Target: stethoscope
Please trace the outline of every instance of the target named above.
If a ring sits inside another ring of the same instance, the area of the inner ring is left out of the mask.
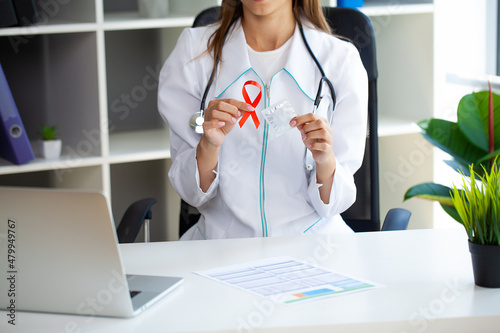
[[[321,65],[311,49],[306,39],[301,22],[298,23],[301,35],[309,54],[310,54],[318,69],[320,71],[321,77],[314,102],[313,109],[313,115],[316,111],[321,101],[321,95],[324,81],[328,86],[331,94],[332,102],[332,108],[328,117],[329,124],[331,125],[336,102],[336,94],[333,85],[326,75]],[[217,65],[213,70],[204,92],[200,106],[200,111],[193,114],[190,119],[189,123],[194,132],[202,135],[203,131],[204,113],[207,96],[213,82],[216,68],[219,62],[217,58]],[[309,150],[306,148],[304,156],[304,162],[307,170],[311,170],[315,167],[311,163],[308,163],[307,155]]]

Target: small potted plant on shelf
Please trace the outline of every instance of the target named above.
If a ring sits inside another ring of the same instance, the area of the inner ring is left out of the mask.
[[[416,197],[437,201],[449,215],[464,226],[469,236],[469,246],[474,262],[479,254],[485,252],[484,247],[493,247],[490,253],[486,254],[488,265],[492,265],[489,260],[495,261],[500,265],[500,253],[499,228],[500,204],[498,177],[500,146],[500,96],[492,93],[490,85],[489,90],[465,95],[460,101],[457,112],[457,123],[441,119],[427,119],[417,123],[423,131],[423,136],[431,143],[450,155],[453,159],[445,162],[465,178],[470,178],[470,183],[464,182],[464,189],[451,188],[447,186],[430,182],[416,185],[407,190],[404,200]],[[494,280],[479,278],[479,263],[473,265],[476,284],[481,286],[500,287],[500,266],[496,267],[497,278],[493,278],[493,270],[487,273]],[[496,196],[492,204],[490,196]],[[476,259],[482,262],[486,259]]]
[[[469,168],[470,178],[462,174],[463,189],[459,189],[454,185],[452,195],[452,202],[458,214],[467,233],[469,241],[469,249],[471,253],[475,284],[479,286],[496,288],[500,288],[500,169],[496,163],[496,157],[489,173],[483,166],[484,176],[476,174],[473,164]]]
[[[55,159],[60,156],[62,147],[62,143],[57,134],[57,126],[46,126],[44,125],[40,127],[40,135],[41,139],[39,142],[39,152],[42,157],[46,159]]]

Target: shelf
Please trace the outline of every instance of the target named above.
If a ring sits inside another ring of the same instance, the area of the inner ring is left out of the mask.
[[[100,27],[106,31],[143,29],[180,27],[187,27],[192,25],[194,18],[193,16],[180,16],[172,15],[165,18],[142,18],[137,11],[130,11],[126,12],[118,12],[108,13],[104,15],[104,21],[102,25],[92,22],[79,22],[72,19],[58,18],[51,19],[49,24],[40,24],[24,27],[20,27],[4,28],[0,29],[0,36],[23,36],[48,34],[69,33],[88,32],[97,31]],[[381,16],[418,14],[433,13],[434,9],[434,4],[409,4],[405,5],[369,5],[359,8],[363,13],[372,17]]]
[[[166,159],[170,158],[170,144],[168,130],[164,129],[151,130],[115,133],[110,135],[110,153],[108,161],[112,164],[121,163]],[[77,168],[77,167],[98,166],[104,163],[106,159],[98,156],[82,157],[76,157],[72,155],[62,155],[59,159],[47,160],[38,158],[24,165],[15,165],[5,160],[0,158],[0,175],[14,174],[19,173],[42,171]]]
[[[22,173],[44,171],[59,170],[101,165],[103,160],[102,157],[95,156],[87,157],[80,157],[76,158],[70,155],[63,155],[57,159],[49,160],[38,158],[26,164],[20,165],[15,165],[5,160],[0,158],[0,175],[4,175]]]
[[[381,137],[419,133],[420,129],[417,124],[413,121],[408,119],[388,116],[379,115],[378,122],[378,136]]]
[[[500,88],[500,76],[483,74],[475,73],[467,73],[463,72],[465,73],[460,73],[456,74],[452,73],[447,73],[446,78],[447,82],[457,84],[468,86],[487,86],[488,82],[492,83],[491,84],[492,88]]]
[[[124,30],[149,29],[156,28],[186,27],[191,26],[194,20],[194,17],[175,16],[171,16],[164,18],[144,18],[139,16],[138,12],[117,12],[115,13],[105,14],[103,28],[105,31]]]
[[[359,9],[366,15],[371,17],[380,16],[405,15],[420,14],[434,13],[434,4],[408,4],[404,5],[398,4],[396,5],[367,5]]]
[[[25,27],[20,27],[4,28],[0,29],[0,36],[25,36],[38,35],[49,34],[68,33],[89,32],[96,31],[97,25],[94,23],[77,23],[70,21],[61,20],[61,21],[57,23],[53,23],[45,25],[36,25]]]
[[[59,136],[63,143],[63,154],[81,157],[101,156],[101,133],[99,114],[99,104],[96,33],[86,33],[43,35],[34,36],[28,43],[19,45],[17,49],[11,47],[10,42],[6,36],[0,38],[0,58],[11,90],[28,136],[32,140],[36,140],[41,125],[57,126]]]
[[[20,35],[18,36],[62,33],[87,32],[96,30],[96,1],[82,0],[58,1],[35,1],[36,3],[38,18],[38,24],[30,26],[20,27],[4,28],[0,29],[0,36],[11,36]]]
[[[110,150],[109,161],[111,164],[161,159],[166,159],[170,158],[170,144],[168,130],[164,129],[157,129],[155,130],[151,130],[115,133],[110,135]]]

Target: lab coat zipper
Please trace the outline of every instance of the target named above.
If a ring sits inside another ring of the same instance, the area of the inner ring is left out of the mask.
[[[265,211],[265,186],[264,181],[265,161],[267,153],[267,142],[268,138],[269,126],[266,120],[264,120],[264,125],[262,151],[261,161],[260,178],[260,206],[262,229],[262,233],[263,237],[269,237],[268,232],[267,221]],[[268,107],[270,103],[270,92],[269,85],[265,83],[265,107]]]

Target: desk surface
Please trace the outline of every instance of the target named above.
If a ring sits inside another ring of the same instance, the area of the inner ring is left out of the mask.
[[[127,273],[178,276],[186,278],[183,285],[158,303],[138,316],[130,319],[100,318],[19,312],[15,329],[8,324],[4,314],[0,324],[0,332],[224,332],[332,332],[334,328],[338,332],[500,332],[500,290],[475,287],[465,232],[460,229],[446,230],[421,230],[281,238],[265,238],[156,243],[120,245]],[[195,271],[275,256],[291,256],[337,272],[382,284],[387,287],[296,304],[283,305],[191,273]]]

